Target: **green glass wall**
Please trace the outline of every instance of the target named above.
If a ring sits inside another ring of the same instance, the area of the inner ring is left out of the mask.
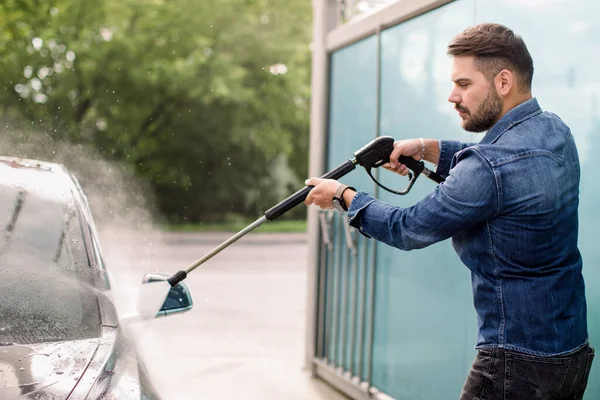
[[[592,346],[600,351],[600,249],[597,229],[600,218],[597,207],[600,203],[600,177],[597,172],[600,167],[600,142],[600,74],[600,21],[597,16],[600,12],[600,3],[594,0],[562,1],[522,1],[478,0],[477,5],[476,22],[498,22],[508,25],[524,38],[534,60],[533,94],[537,97],[543,109],[555,113],[568,124],[577,142],[581,164],[579,245],[582,255],[588,305],[588,327]],[[593,366],[585,399],[600,399],[600,366],[597,358]]]
[[[332,239],[332,246],[323,253],[321,269],[325,291],[322,306],[324,315],[323,328],[323,344],[318,355],[327,359],[331,364],[366,380],[369,372],[369,351],[372,301],[373,243],[349,228],[339,213],[331,212],[322,216]],[[353,156],[354,152],[377,136],[377,74],[378,42],[376,37],[371,37],[347,47],[333,54],[330,60],[330,99],[327,153],[327,168],[331,169]],[[340,180],[345,183],[375,194],[372,182],[364,171],[356,170]]]
[[[595,223],[600,222],[595,209],[600,193],[600,180],[597,176],[600,124],[600,21],[595,17],[600,11],[600,2],[593,1],[458,0],[449,4],[335,52],[331,55],[329,122],[327,166],[333,168],[378,134],[402,138],[425,137],[477,141],[483,136],[464,132],[447,98],[450,90],[451,59],[446,54],[446,46],[452,37],[466,27],[478,22],[499,22],[508,25],[524,38],[533,56],[535,67],[533,91],[543,109],[554,112],[570,126],[578,144],[582,170],[580,196],[580,242],[587,288],[589,330],[592,344],[600,350],[600,246],[596,245]],[[352,232],[352,241],[348,241],[345,221],[337,212],[328,213],[332,244],[322,258],[323,289],[321,319],[325,328],[320,356],[355,376],[359,376],[396,399],[456,399],[475,355],[476,321],[472,300],[469,273],[446,241],[422,250],[405,252],[368,240]],[[341,181],[374,194],[383,200],[401,206],[410,206],[430,192],[435,184],[421,176],[410,194],[404,197],[377,190],[364,171],[357,170]],[[597,360],[591,373],[586,400],[600,398],[600,369]],[[404,189],[407,179],[382,171],[379,177],[385,186]]]
[[[448,240],[425,249],[404,252],[381,243],[377,244],[373,365],[373,385],[398,399],[435,400],[457,398],[475,353],[476,321],[473,309],[469,271],[460,261],[451,246]],[[446,54],[446,47],[450,37],[473,22],[473,1],[456,2],[381,32],[381,94],[380,133],[397,139],[421,137],[472,141],[478,139],[460,129],[458,117],[447,99],[451,86],[450,78],[451,60]],[[400,206],[410,206],[425,196],[435,187],[435,183],[422,176],[407,196],[399,196],[382,190],[379,197],[384,201]],[[382,172],[381,181],[387,187],[404,187],[407,179],[388,172]]]

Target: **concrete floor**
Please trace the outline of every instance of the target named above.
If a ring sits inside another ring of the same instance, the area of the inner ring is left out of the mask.
[[[223,400],[234,399],[341,400],[346,398],[321,381],[314,379],[304,370],[307,248],[305,234],[263,234],[251,233],[191,273],[186,280],[194,300],[194,309],[184,314],[146,321],[134,334],[155,383],[165,400],[186,399]],[[227,234],[145,232],[141,234],[122,230],[101,230],[101,238],[109,267],[116,280],[115,291],[120,310],[130,310],[135,306],[141,279],[145,272],[160,272],[168,275],[185,268],[231,235]]]

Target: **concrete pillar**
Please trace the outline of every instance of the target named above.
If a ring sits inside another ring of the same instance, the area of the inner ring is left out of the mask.
[[[341,18],[338,2],[334,0],[313,0],[313,38],[312,42],[311,107],[309,153],[309,176],[318,177],[325,173],[326,144],[327,130],[328,94],[329,90],[328,73],[329,63],[326,42],[327,34],[340,23]],[[315,354],[317,317],[318,257],[319,243],[318,208],[310,207],[308,211],[307,237],[308,241],[307,297],[305,369],[313,370],[312,361]]]

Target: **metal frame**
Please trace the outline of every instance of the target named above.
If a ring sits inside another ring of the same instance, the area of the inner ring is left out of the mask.
[[[363,400],[372,399],[369,390],[358,385],[352,380],[340,373],[324,360],[316,359],[313,362],[315,366],[315,375],[325,380],[351,398],[357,400]]]
[[[330,364],[321,359],[315,359],[313,362],[315,366],[315,375],[328,382],[348,396],[352,399],[357,400],[393,400],[395,399],[374,387],[370,387],[364,383],[359,385],[356,381],[338,372],[338,370],[332,369]]]
[[[313,0],[312,80],[311,85],[312,94],[311,107],[309,176],[321,176],[325,171],[328,115],[329,107],[329,74],[330,54],[334,51],[373,35],[378,35],[377,106],[376,136],[379,136],[380,90],[381,82],[380,71],[381,31],[450,3],[455,0],[399,0],[368,14],[359,17],[341,26],[341,14],[338,0]],[[329,362],[321,357],[327,354],[328,349],[323,338],[324,331],[328,336],[331,323],[336,321],[320,320],[325,306],[323,299],[325,289],[323,283],[326,253],[330,256],[334,256],[335,250],[325,243],[321,243],[322,235],[319,218],[319,210],[312,206],[308,211],[308,263],[307,274],[308,284],[307,303],[305,368],[311,372],[312,376],[321,378],[353,399],[359,400],[368,399],[390,400],[392,398],[371,385],[372,374],[374,307],[376,255],[376,243],[365,243],[364,261],[367,261],[367,247],[372,251],[370,259],[371,265],[369,299],[366,298],[366,279],[362,279],[360,301],[357,293],[354,298],[359,302],[359,315],[351,317],[365,319],[363,327],[352,341],[368,339],[368,370],[366,374],[367,382],[360,382],[359,377],[351,377],[335,364],[335,358]],[[359,359],[359,375],[363,376],[361,351]],[[369,321],[365,320],[367,310],[371,311]],[[329,237],[325,241],[331,244],[334,238]],[[363,277],[367,278],[365,262]],[[323,251],[322,245],[327,247],[327,251]]]
[[[373,12],[357,18],[332,30],[327,34],[326,43],[327,52],[331,52],[375,34],[379,31],[390,27],[418,16],[449,3],[455,0],[399,0],[383,7]]]

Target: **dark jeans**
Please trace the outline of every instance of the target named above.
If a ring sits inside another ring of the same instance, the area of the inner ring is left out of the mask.
[[[532,356],[504,349],[479,350],[462,390],[460,400],[581,400],[583,396],[594,356],[594,349],[588,345],[577,351],[566,355],[555,357],[542,357]]]

